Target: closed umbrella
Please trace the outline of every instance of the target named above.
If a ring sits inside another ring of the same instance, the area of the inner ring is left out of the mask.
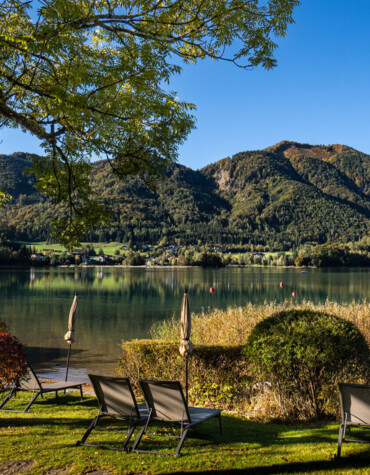
[[[69,346],[68,351],[66,372],[65,381],[67,381],[68,377],[69,364],[71,349],[71,345],[75,340],[75,328],[77,319],[78,299],[78,294],[76,291],[69,314],[68,323],[68,332],[64,336],[65,341],[67,342]]]
[[[191,326],[191,317],[187,289],[185,289],[183,298],[182,302],[181,315],[181,340],[179,350],[180,354],[185,357],[186,365],[186,401],[188,404],[188,359],[193,349],[193,345],[190,340]]]

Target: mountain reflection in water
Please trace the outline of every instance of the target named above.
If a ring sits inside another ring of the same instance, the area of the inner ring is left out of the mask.
[[[67,330],[67,320],[74,293],[79,292],[79,303],[76,342],[72,345],[70,379],[87,378],[87,372],[95,371],[110,374],[114,373],[122,340],[148,337],[151,326],[154,322],[179,316],[184,288],[188,288],[191,311],[197,313],[209,307],[223,308],[274,301],[279,302],[292,298],[292,292],[296,293],[295,302],[306,300],[316,303],[323,302],[327,299],[339,302],[362,301],[370,297],[368,269],[310,269],[305,274],[299,269],[273,268],[239,268],[217,269],[179,268],[133,268],[97,267],[93,268],[34,268],[0,269],[0,289],[2,305],[2,319],[8,324],[10,331],[26,345],[29,358],[39,371],[46,370],[50,376],[64,377],[67,349],[63,337]],[[214,286],[214,294],[209,293],[210,286]]]

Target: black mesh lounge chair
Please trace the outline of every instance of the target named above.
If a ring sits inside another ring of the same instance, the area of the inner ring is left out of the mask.
[[[43,385],[28,362],[28,369],[25,376],[11,384],[9,393],[0,405],[0,410],[11,412],[26,412],[40,395],[47,393],[55,392],[56,397],[58,397],[58,391],[60,391],[73,388],[80,389],[81,397],[83,399],[83,394],[82,385],[85,383],[80,381],[59,382]],[[17,393],[22,391],[25,392],[32,392],[33,396],[26,406],[23,410],[19,410],[3,409],[6,403],[14,397],[16,397]]]
[[[76,445],[80,445],[104,448],[116,450],[126,450],[126,447],[137,425],[146,421],[148,417],[148,412],[145,403],[138,405],[135,398],[129,379],[125,378],[95,375],[89,375],[99,404],[99,413],[93,420],[82,438]],[[128,422],[128,433],[121,447],[114,447],[102,446],[94,444],[86,444],[85,442],[91,432],[96,426],[100,418],[107,416]]]
[[[149,423],[154,422],[175,424],[179,423],[181,426],[180,440],[175,451],[172,455],[179,455],[189,430],[194,426],[207,420],[218,416],[219,420],[220,431],[222,432],[221,414],[221,410],[204,408],[188,407],[186,403],[185,398],[180,383],[176,381],[140,381],[141,388],[149,411],[149,415],[146,423],[140,431],[132,447],[133,451],[165,454],[162,452],[154,452],[146,450],[138,450],[137,448],[141,440],[147,429]]]
[[[340,458],[342,442],[361,442],[370,443],[370,439],[351,439],[345,438],[347,426],[350,433],[350,428],[354,426],[366,428],[370,428],[370,385],[364,385],[339,383],[339,386],[342,422],[339,429],[338,442],[337,458]]]

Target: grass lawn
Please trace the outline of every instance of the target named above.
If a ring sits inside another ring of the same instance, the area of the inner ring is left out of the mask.
[[[104,254],[109,255],[114,255],[114,252],[118,249],[122,252],[122,248],[124,244],[117,242],[101,243],[89,243],[85,242],[80,244],[82,248],[90,244],[92,244],[97,254],[100,249],[103,249]],[[65,252],[66,248],[58,243],[52,244],[47,244],[44,242],[19,242],[27,246],[34,246],[36,249],[41,251],[46,249],[49,250],[60,251]]]
[[[76,447],[75,443],[81,438],[90,422],[97,413],[96,399],[88,395],[82,402],[76,393],[60,396],[57,400],[50,394],[36,401],[27,414],[0,411],[0,473],[6,473],[1,464],[16,460],[31,460],[35,462],[26,474],[41,474],[68,467],[71,474],[83,474],[99,470],[116,474],[143,473],[155,474],[159,473],[204,472],[218,473],[263,474],[305,473],[316,474],[345,473],[370,474],[370,444],[344,444],[342,451],[343,459],[339,461],[333,459],[337,446],[338,423],[295,424],[291,425],[255,422],[238,416],[225,413],[223,417],[223,434],[219,433],[217,420],[211,420],[197,427],[186,440],[180,457],[134,453],[127,453],[90,447]],[[88,439],[89,443],[121,444],[125,436],[119,423],[106,419],[108,423],[101,426],[104,430],[94,430]],[[171,448],[177,440],[145,438],[142,447],[160,450]]]

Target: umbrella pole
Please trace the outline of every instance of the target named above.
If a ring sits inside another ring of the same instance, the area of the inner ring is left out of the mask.
[[[71,349],[71,344],[69,344],[67,360],[67,364],[66,371],[65,381],[67,381],[68,377],[69,364]]]
[[[186,403],[188,406],[188,357],[187,355],[185,359],[186,363]]]

